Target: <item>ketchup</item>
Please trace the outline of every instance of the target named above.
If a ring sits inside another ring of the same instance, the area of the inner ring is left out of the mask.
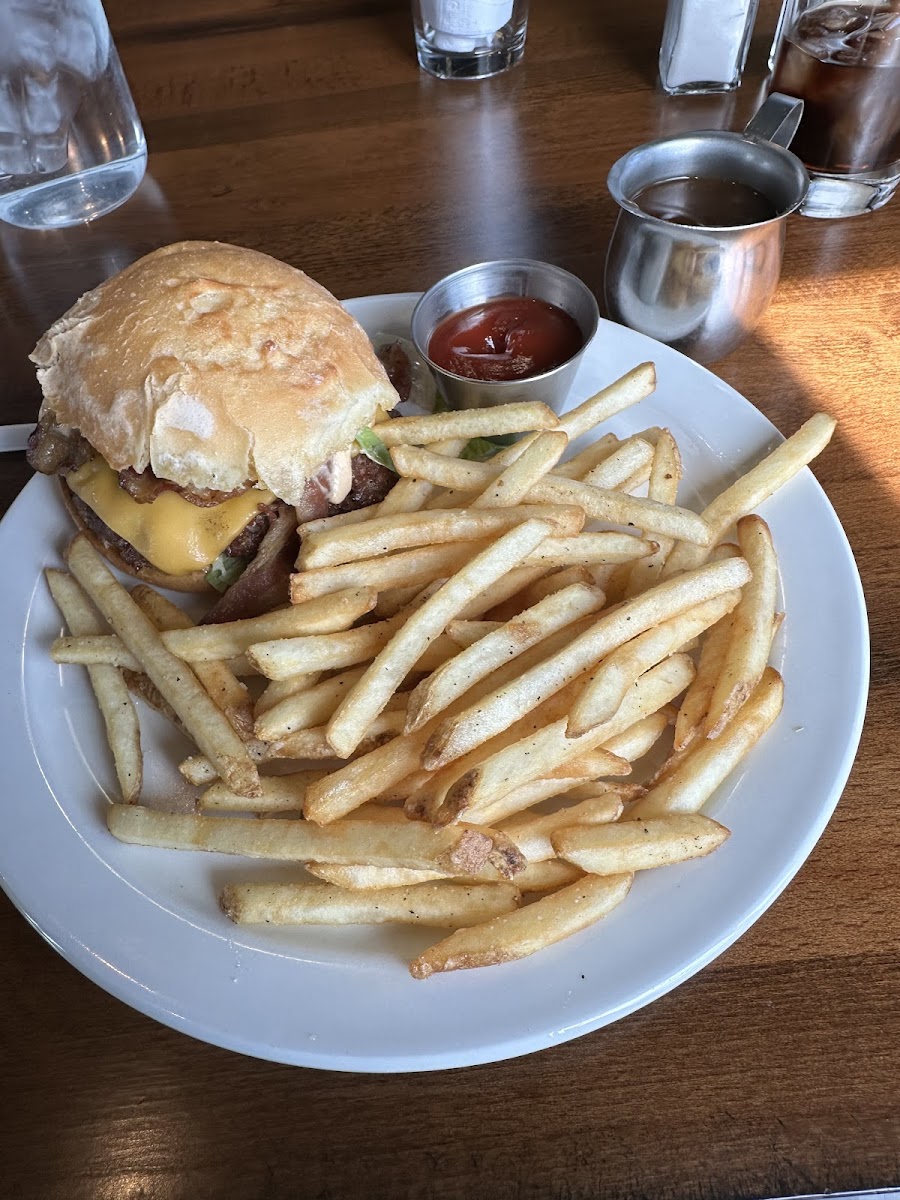
[[[517,296],[501,296],[450,315],[438,324],[428,344],[428,357],[439,367],[460,376],[487,381],[503,381],[529,378],[553,369],[573,357],[583,346],[584,340],[578,324],[567,312],[543,300]]]

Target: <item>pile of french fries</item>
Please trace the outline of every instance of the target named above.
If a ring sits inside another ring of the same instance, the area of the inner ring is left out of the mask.
[[[818,413],[767,457],[752,466],[699,514],[676,504],[682,463],[670,432],[654,427],[622,440],[607,432],[566,460],[569,444],[653,392],[656,370],[647,362],[561,417],[533,402],[387,421],[375,428],[392,455],[399,480],[381,505],[304,524],[290,607],[231,624],[195,625],[181,609],[147,586],[122,587],[81,534],[69,546],[66,571],[48,571],[49,586],[70,632],[51,647],[55,661],[86,664],[105,721],[123,801],[109,807],[108,828],[123,842],[296,862],[299,874],[293,883],[248,882],[223,888],[219,902],[233,922],[288,925],[404,922],[451,931],[410,963],[413,977],[519,959],[593,924],[625,899],[635,873],[710,854],[729,832],[700,810],[782,710],[783,680],[767,663],[776,629],[777,563],[769,528],[753,510],[827,446],[836,423]],[[194,813],[172,813],[160,801],[141,807],[142,754],[133,694],[170,717],[198,750],[178,768],[201,792]],[[483,463],[459,457],[470,438],[524,435]]]

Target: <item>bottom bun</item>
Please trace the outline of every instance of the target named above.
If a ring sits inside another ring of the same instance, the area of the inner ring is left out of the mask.
[[[174,591],[200,593],[215,593],[215,589],[207,582],[204,572],[198,571],[185,575],[172,575],[159,570],[132,549],[132,554],[141,561],[134,563],[129,562],[114,542],[121,540],[87,505],[73,494],[64,480],[60,475],[61,492],[64,505],[77,528],[84,533],[94,548],[118,570],[153,586]]]

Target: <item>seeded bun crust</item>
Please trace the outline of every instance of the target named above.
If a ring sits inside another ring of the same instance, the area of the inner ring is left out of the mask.
[[[299,270],[254,250],[213,242],[182,242],[154,251],[82,297],[40,340],[32,355],[44,396],[42,411],[53,411],[58,423],[77,428],[114,469],[146,470],[186,488],[226,491],[257,483],[292,505],[300,503],[307,479],[336,452],[349,448],[359,428],[373,423],[378,409],[389,410],[399,401],[363,330],[330,293]]]

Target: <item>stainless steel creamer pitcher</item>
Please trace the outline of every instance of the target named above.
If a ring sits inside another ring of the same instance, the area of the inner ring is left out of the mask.
[[[699,131],[653,141],[631,150],[613,165],[607,185],[620,210],[608,250],[604,286],[608,317],[651,336],[702,362],[712,362],[728,354],[756,324],[774,295],[780,275],[787,216],[802,204],[810,182],[802,162],[787,150],[802,114],[803,102],[773,92],[741,134],[727,131]],[[634,199],[657,183],[675,179],[722,180],[751,188],[768,202],[771,218],[746,224],[695,224],[652,216]]]

